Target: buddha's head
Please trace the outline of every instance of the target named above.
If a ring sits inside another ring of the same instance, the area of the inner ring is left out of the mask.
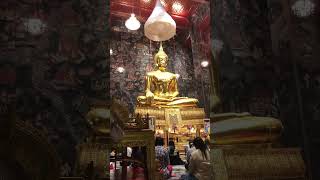
[[[161,44],[158,52],[155,56],[154,58],[156,65],[159,69],[159,70],[164,71],[166,69],[168,61],[168,57],[166,53],[163,51],[162,44]]]

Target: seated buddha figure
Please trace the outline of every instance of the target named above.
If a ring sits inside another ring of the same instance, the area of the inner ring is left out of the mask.
[[[146,80],[145,96],[137,96],[138,105],[141,106],[165,107],[197,107],[198,100],[193,98],[183,97],[178,97],[179,94],[178,89],[177,78],[178,78],[177,74],[166,71],[167,64],[168,62],[168,58],[167,54],[163,51],[162,44],[159,50],[157,54],[156,54],[154,58],[156,65],[156,70],[147,73],[145,80]]]

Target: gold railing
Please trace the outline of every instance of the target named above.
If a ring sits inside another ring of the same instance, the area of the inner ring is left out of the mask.
[[[128,121],[124,123],[124,129],[129,130],[143,129],[147,129],[149,128],[149,124],[150,118],[148,114],[143,116],[138,113],[139,114],[135,114],[133,117],[129,117],[129,120]]]

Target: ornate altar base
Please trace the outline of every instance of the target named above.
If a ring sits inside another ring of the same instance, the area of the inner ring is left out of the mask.
[[[176,108],[167,108],[145,107],[136,107],[135,112],[137,114],[147,115],[155,117],[155,130],[157,135],[160,135],[167,140],[172,138],[180,151],[184,150],[184,145],[187,145],[189,139],[192,139],[197,136],[201,136],[201,132],[204,132],[204,123],[205,113],[203,108],[190,107]]]
[[[301,155],[300,149],[296,148],[274,148],[270,147],[270,144],[264,144],[254,145],[250,145],[232,146],[225,147],[227,146],[213,147],[211,150],[211,157],[213,161],[212,165],[213,179],[226,180],[250,180],[283,179],[287,179],[302,180],[306,179],[305,174],[305,169],[304,162]]]
[[[125,134],[122,139],[118,142],[113,142],[109,136],[96,137],[96,142],[90,142],[81,144],[77,146],[77,159],[75,171],[76,175],[80,176],[87,171],[88,166],[91,162],[94,167],[94,172],[103,178],[110,179],[109,163],[110,161],[109,157],[111,148],[116,148],[120,152],[127,147],[145,147],[146,151],[144,159],[141,163],[144,164],[145,177],[148,177],[147,180],[152,180],[155,175],[156,170],[155,166],[154,143],[154,133],[152,130],[144,129],[137,130],[127,130]],[[127,179],[127,166],[125,162],[131,162],[135,159],[131,159],[125,156],[117,160],[122,162],[122,168],[121,179]]]
[[[223,114],[214,114],[211,118],[211,153],[212,166],[211,166],[214,177],[213,179],[224,180],[244,180],[289,179],[301,180],[305,179],[305,165],[299,148],[278,148],[281,147],[277,141],[282,129],[282,125],[279,120],[269,117],[257,117],[253,116],[248,113],[225,113]]]

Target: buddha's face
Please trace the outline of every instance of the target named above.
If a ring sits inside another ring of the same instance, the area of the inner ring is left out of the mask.
[[[168,57],[164,55],[160,55],[158,58],[158,66],[161,67],[166,68],[167,67]]]

